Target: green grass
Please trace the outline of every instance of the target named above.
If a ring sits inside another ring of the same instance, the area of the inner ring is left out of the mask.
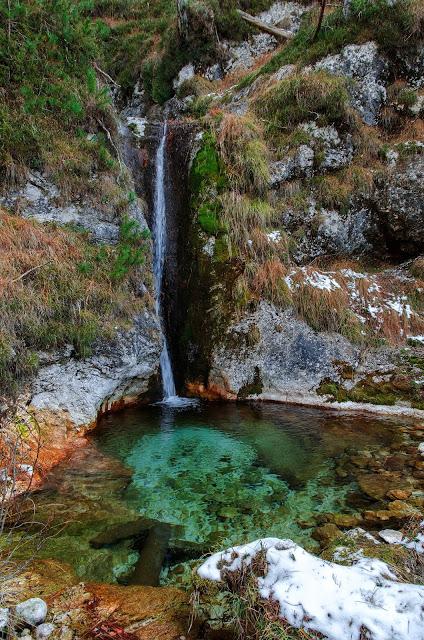
[[[352,122],[351,112],[348,103],[348,96],[344,79],[321,72],[316,72],[305,75],[295,75],[279,82],[257,98],[254,103],[254,108],[258,116],[265,120],[268,133],[275,134],[295,128],[300,123],[314,118],[320,126],[332,124],[347,128]]]
[[[22,0],[15,2],[0,0],[0,132],[0,181],[13,184],[23,178],[28,168],[46,171],[71,191],[72,183],[77,193],[83,191],[82,186],[90,172],[117,172],[117,167],[107,140],[105,129],[114,134],[114,126],[108,90],[97,81],[92,62],[101,57],[101,37],[96,24],[87,14],[87,2],[68,0]]]

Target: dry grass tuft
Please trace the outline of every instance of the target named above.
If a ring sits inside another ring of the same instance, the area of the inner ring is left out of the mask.
[[[72,345],[77,355],[87,356],[96,338],[103,335],[113,335],[115,325],[126,325],[134,314],[144,306],[136,294],[136,278],[134,269],[117,273],[120,247],[93,247],[82,234],[50,226],[46,226],[1,212],[0,220],[0,386],[3,392],[13,391],[17,380],[31,374],[37,366],[37,350],[55,349],[67,344]]]
[[[227,174],[234,188],[240,191],[262,194],[267,188],[269,181],[268,152],[260,125],[248,116],[239,116],[229,113],[224,113],[219,124],[215,123],[218,148],[222,159],[226,167]]]
[[[279,258],[275,258],[266,261],[260,265],[253,279],[253,291],[258,298],[265,298],[277,305],[284,307],[289,305],[292,298],[288,287],[283,278],[287,273],[287,268],[281,262]]]

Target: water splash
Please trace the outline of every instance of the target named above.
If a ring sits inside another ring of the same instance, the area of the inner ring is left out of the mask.
[[[154,245],[153,266],[156,296],[155,306],[158,316],[162,319],[162,302],[163,276],[167,243],[166,197],[166,176],[165,165],[166,155],[167,123],[165,120],[156,154],[156,165],[153,226]],[[168,341],[164,330],[164,341],[162,353],[160,359],[160,366],[162,379],[163,395],[163,399],[168,402],[177,396],[176,391],[169,351]]]

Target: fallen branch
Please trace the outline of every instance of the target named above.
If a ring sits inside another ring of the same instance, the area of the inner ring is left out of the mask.
[[[289,31],[284,30],[274,26],[266,23],[259,19],[241,10],[237,10],[242,19],[246,21],[246,22],[262,31],[274,36],[279,39],[288,39],[293,37],[293,34]]]
[[[51,262],[51,260],[48,261],[43,263],[34,267],[33,267],[14,279],[10,280],[11,283],[13,283],[23,279],[25,277],[36,270],[37,270],[45,266]]]
[[[102,75],[117,88],[120,88],[120,86],[110,75],[100,68],[96,62],[92,62],[93,66],[96,71]]]

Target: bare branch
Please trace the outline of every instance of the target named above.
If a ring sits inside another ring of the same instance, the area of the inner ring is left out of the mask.
[[[284,30],[268,24],[257,18],[241,10],[237,10],[242,19],[258,29],[276,37],[276,38],[285,40],[293,37],[293,33],[289,31]]]

